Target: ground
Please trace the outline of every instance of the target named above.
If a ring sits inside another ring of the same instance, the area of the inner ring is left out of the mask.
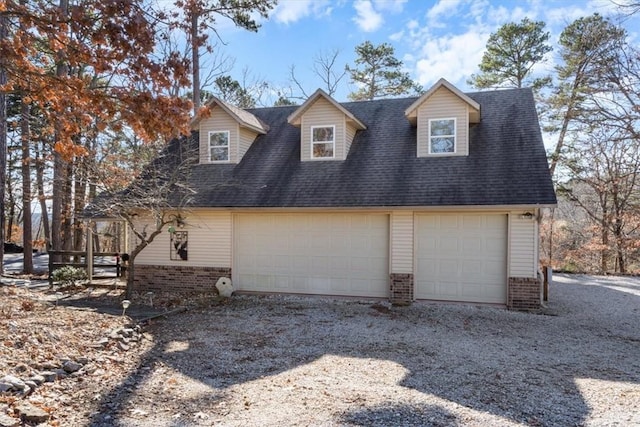
[[[271,426],[294,425],[342,426],[431,425],[446,426],[525,425],[640,425],[640,327],[640,279],[557,275],[551,287],[549,304],[543,314],[518,313],[487,306],[418,303],[408,307],[393,307],[382,301],[273,296],[235,296],[227,302],[210,297],[167,300],[157,297],[154,309],[166,310],[186,306],[189,310],[138,323],[121,313],[119,292],[111,289],[78,290],[66,300],[45,289],[27,290],[7,285],[0,287],[0,378],[8,374],[25,379],[44,370],[55,371],[71,361],[81,366],[78,370],[41,385],[25,395],[13,391],[0,393],[0,426],[23,413],[20,404],[27,402],[46,411],[48,418],[42,425],[81,426]],[[144,295],[134,301],[130,314],[149,317],[153,312]],[[81,305],[97,307],[97,311],[77,308]]]

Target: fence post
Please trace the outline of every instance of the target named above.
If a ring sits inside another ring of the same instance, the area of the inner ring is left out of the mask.
[[[86,255],[87,273],[89,284],[92,284],[93,272],[93,261],[94,263],[93,254],[93,244],[91,223],[90,219],[87,223],[86,246]]]

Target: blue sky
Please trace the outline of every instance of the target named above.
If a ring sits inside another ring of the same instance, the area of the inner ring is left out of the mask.
[[[618,15],[616,5],[608,0],[354,0],[281,0],[267,20],[261,20],[261,27],[257,34],[234,28],[229,22],[218,21],[219,33],[225,44],[217,46],[218,51],[233,61],[232,76],[241,81],[244,68],[248,70],[249,80],[265,80],[277,87],[289,87],[289,68],[294,65],[298,78],[309,95],[323,83],[312,71],[314,55],[339,49],[338,67],[353,63],[355,46],[367,40],[375,44],[386,42],[394,46],[397,58],[401,59],[412,78],[427,88],[442,76],[463,90],[469,90],[465,80],[476,71],[489,35],[505,23],[518,22],[525,17],[545,21],[553,43],[567,24],[580,17],[597,12],[606,16]],[[623,24],[637,42],[640,28],[640,14],[623,20]],[[335,96],[338,101],[346,101],[348,93],[354,89],[346,76]],[[544,64],[537,68],[540,74],[552,69],[556,59],[552,52]],[[211,58],[204,57],[205,63],[211,63]]]

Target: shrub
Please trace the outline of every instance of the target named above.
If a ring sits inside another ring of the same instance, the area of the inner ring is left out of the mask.
[[[54,271],[52,277],[54,282],[62,286],[70,286],[72,287],[87,280],[87,276],[86,272],[82,269],[76,268],[72,266],[64,266]]]

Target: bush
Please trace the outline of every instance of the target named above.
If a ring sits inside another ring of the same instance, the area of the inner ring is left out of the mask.
[[[57,283],[62,286],[70,286],[72,287],[82,282],[84,282],[88,279],[86,272],[82,269],[77,268],[70,266],[64,266],[54,271],[52,276],[54,283]]]

